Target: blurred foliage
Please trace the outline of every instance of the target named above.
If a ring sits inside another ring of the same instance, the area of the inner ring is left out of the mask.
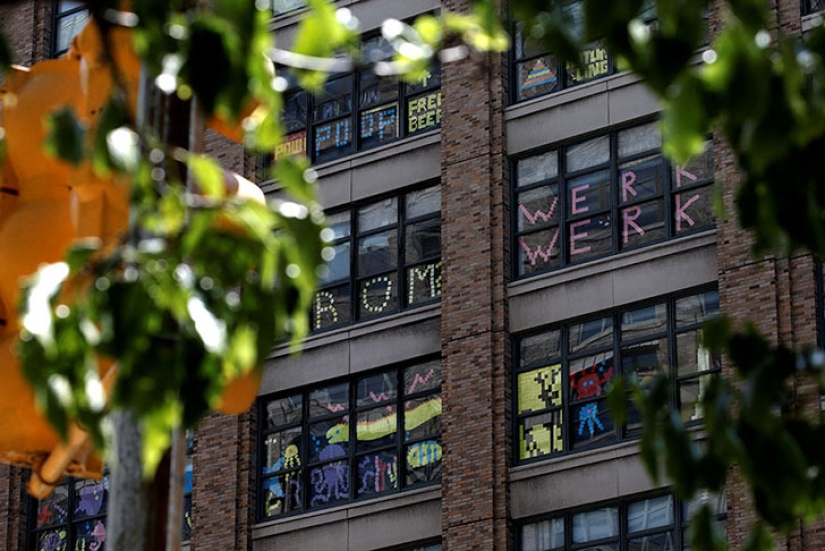
[[[728,143],[741,171],[733,203],[739,223],[755,237],[754,254],[785,255],[805,250],[825,259],[825,169],[818,158],[825,145],[825,29],[819,17],[803,37],[783,35],[769,6],[760,0],[730,0],[710,3],[704,0],[582,0],[583,24],[576,26],[574,1],[510,0],[511,10],[528,36],[573,65],[588,42],[602,38],[620,66],[638,74],[663,103],[662,127],[666,154],[681,163],[700,152],[711,131]],[[679,414],[669,408],[672,383],[663,375],[643,385],[621,382],[612,390],[611,410],[619,423],[627,417],[626,393],[631,391],[644,423],[639,448],[652,476],[666,475],[678,495],[687,500],[703,489],[722,492],[734,465],[749,491],[759,517],[743,548],[752,551],[774,549],[773,531],[788,533],[825,512],[825,427],[814,397],[825,390],[825,354],[815,350],[794,351],[772,343],[751,325],[736,326],[724,317],[708,325],[703,332],[706,348],[724,353],[733,369],[733,377],[712,379],[701,397],[704,417],[697,425],[684,426]],[[692,549],[727,550],[723,535],[716,533],[709,508],[692,523]],[[714,9],[718,28],[709,33],[707,13]],[[808,392],[808,412],[802,405],[801,392]]]

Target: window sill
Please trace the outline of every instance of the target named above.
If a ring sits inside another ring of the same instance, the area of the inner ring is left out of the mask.
[[[406,491],[361,502],[351,502],[342,506],[299,514],[282,519],[268,520],[257,524],[253,529],[253,540],[261,539],[319,527],[336,522],[340,522],[367,516],[378,515],[398,509],[441,499],[441,484],[423,488]]]

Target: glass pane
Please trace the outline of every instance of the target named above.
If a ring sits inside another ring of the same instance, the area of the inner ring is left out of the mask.
[[[273,0],[274,15],[278,15],[286,13],[300,8],[306,6],[306,0]]]
[[[601,396],[605,394],[614,375],[612,351],[606,352],[572,360],[569,361],[570,379],[570,396],[573,401]]]
[[[676,549],[673,541],[674,535],[671,531],[659,534],[649,535],[642,537],[628,540],[628,551],[675,551]]]
[[[666,238],[664,201],[660,199],[654,201],[635,205],[621,210],[622,227],[621,244],[622,248],[627,248],[637,246],[654,241]]]
[[[618,509],[614,507],[610,508],[606,508],[573,515],[572,522],[572,539],[573,543],[585,543],[619,536],[619,526]]]
[[[632,380],[638,382],[643,383],[652,376],[666,372],[665,368],[668,366],[667,345],[667,340],[663,338],[635,345],[622,349],[622,372]]]
[[[352,108],[352,97],[353,77],[350,75],[345,77],[329,80],[325,83],[322,96],[317,100],[315,110],[315,120],[319,122],[322,121],[340,117],[351,112]]]
[[[603,170],[568,180],[567,184],[568,216],[577,216],[592,212],[597,212],[610,208],[612,203],[609,171]]]
[[[300,472],[294,472],[285,475],[268,478],[263,481],[263,492],[264,496],[263,511],[265,517],[272,517],[293,511],[301,509],[302,491],[300,476]]]
[[[283,122],[287,133],[291,133],[306,128],[307,122],[309,94],[304,90],[284,95],[284,105],[282,115]]]
[[[398,243],[397,240],[397,230],[393,229],[375,234],[359,239],[358,244],[358,275],[367,275],[391,270],[397,266]]]
[[[670,526],[674,523],[674,511],[673,496],[668,495],[656,498],[644,500],[632,503],[628,505],[627,515],[628,519],[628,532],[632,533]]]
[[[676,326],[681,327],[705,322],[705,321],[718,314],[719,310],[719,301],[718,290],[713,290],[677,299],[676,304]]]
[[[37,535],[37,547],[38,551],[67,551],[68,547],[68,530],[64,528],[50,530]]]
[[[302,431],[301,427],[297,427],[288,430],[268,435],[265,439],[264,444],[264,454],[262,470],[263,474],[267,474],[299,468],[301,464],[300,450],[302,449]]]
[[[289,134],[285,135],[281,142],[276,145],[271,157],[276,160],[291,156],[306,156],[307,136],[306,130],[300,130]]]
[[[341,457],[347,456],[349,448],[349,416],[345,415],[310,425],[309,430],[310,434],[309,451],[309,462],[327,461]]]
[[[661,303],[626,311],[621,313],[621,336],[623,341],[631,340],[645,336],[665,332],[667,325],[667,312],[665,303]]]
[[[440,126],[442,114],[442,100],[441,91],[435,91],[423,95],[410,98],[407,101],[407,134],[410,135],[417,132],[434,129]]]
[[[610,73],[610,68],[607,50],[605,46],[601,43],[596,43],[585,49],[581,52],[581,58],[584,69],[580,69],[570,64],[567,65],[567,86],[574,86],[592,80],[606,76]]]
[[[625,203],[662,194],[664,189],[665,169],[664,159],[660,156],[654,156],[620,164],[619,169],[620,202]]]
[[[313,330],[327,329],[348,323],[351,319],[350,288],[349,284],[337,287],[321,290],[316,293],[313,301],[311,321]]]
[[[556,151],[554,150],[517,161],[517,169],[518,175],[517,180],[517,186],[525,186],[549,179],[554,178],[558,175],[558,156]]]
[[[559,202],[558,185],[554,183],[520,193],[517,200],[518,204],[518,230],[520,231],[550,224],[558,225],[560,208]]]
[[[705,389],[711,381],[712,375],[705,375],[697,378],[679,382],[679,405],[682,421],[687,423],[701,419],[703,417],[702,408],[700,401]]]
[[[612,250],[612,227],[610,214],[606,214],[577,221],[568,225],[570,262],[577,262],[609,254]]]
[[[69,490],[67,482],[55,487],[53,493],[48,497],[38,502],[36,527],[39,528],[67,523],[69,515]]]
[[[192,495],[184,495],[183,518],[182,541],[185,542],[191,540],[193,527],[192,506]]]
[[[676,188],[688,186],[694,183],[710,180],[714,177],[713,145],[711,140],[705,141],[705,149],[701,154],[688,161],[685,165],[673,167],[673,181]]]
[[[699,508],[705,505],[709,505],[714,515],[722,515],[726,514],[726,495],[724,491],[719,494],[714,494],[705,490],[701,490],[690,501],[682,501],[683,520],[687,521],[693,517],[698,512]]]
[[[108,495],[108,478],[100,480],[77,479],[74,483],[74,496],[75,504],[74,519],[104,515],[107,509]]]
[[[89,11],[84,11],[68,16],[63,17],[59,19],[57,25],[56,53],[60,53],[68,50],[72,39],[81,31],[89,19],[90,15]]]
[[[358,314],[360,319],[373,315],[392,312],[397,310],[398,300],[398,293],[397,272],[386,275],[374,277],[360,282],[358,294],[357,298],[358,302]]]
[[[441,222],[440,217],[420,222],[409,224],[406,229],[405,252],[405,262],[409,264],[423,260],[440,257],[441,253]]]
[[[105,544],[107,533],[104,519],[95,519],[75,524],[76,536],[76,541],[74,547],[74,551],[103,551],[106,549]]]
[[[385,403],[394,400],[397,396],[397,372],[394,370],[363,378],[356,382],[356,405],[359,407]]]
[[[572,353],[578,352],[590,347],[595,347],[612,346],[613,342],[613,333],[612,316],[608,316],[590,320],[576,324],[570,325],[570,344],[569,351]],[[608,352],[605,357],[611,356]]]
[[[557,364],[518,374],[517,387],[518,414],[537,412],[552,407],[560,407],[562,403],[562,397],[563,389],[561,364]]]
[[[383,227],[396,224],[398,219],[398,207],[396,196],[358,208],[358,232],[364,232]]]
[[[618,153],[620,158],[660,149],[662,144],[661,134],[658,128],[658,122],[651,122],[646,124],[623,130],[618,133]]]
[[[714,223],[714,219],[712,203],[712,188],[708,186],[693,189],[684,193],[675,195],[673,209],[674,214],[675,232],[679,233],[711,227]]]
[[[551,227],[550,228],[518,237],[518,262],[519,276],[561,267],[560,247],[560,227]]]
[[[519,342],[519,366],[529,365],[541,361],[551,360],[561,355],[561,340],[560,331],[554,330],[523,338]]]
[[[345,412],[349,409],[348,392],[348,384],[343,383],[311,391],[309,397],[309,413],[310,417],[316,417],[332,413]]]
[[[539,54],[546,50],[543,45],[541,40],[538,40],[532,37],[531,33],[525,33],[523,24],[521,22],[517,22],[515,32],[514,42],[513,46],[516,58],[521,59]]]
[[[313,507],[326,505],[349,499],[350,484],[349,479],[349,465],[347,460],[340,460],[315,467],[310,470],[309,507]]]
[[[394,77],[381,77],[377,75],[371,70],[360,72],[360,77],[359,108],[363,109],[389,102],[398,98],[398,80]],[[382,54],[378,52],[377,56],[380,58]]]
[[[555,518],[523,526],[521,530],[521,546],[520,551],[553,551],[557,549],[564,549],[565,541],[564,518]]]
[[[266,405],[267,423],[266,428],[276,428],[282,425],[289,424],[300,421],[302,413],[302,394],[295,395],[268,401]]]
[[[437,59],[430,68],[425,76],[415,83],[406,84],[406,92],[409,94],[417,93],[423,90],[432,88],[439,87],[441,83],[441,66]]]
[[[333,241],[348,237],[351,235],[350,213],[349,211],[340,212],[331,214],[326,214],[325,221],[328,228],[332,230],[333,234]]]
[[[325,263],[319,270],[319,276],[318,283],[322,286],[339,281],[348,279],[350,274],[350,242],[346,241],[337,245],[333,245],[334,257]]]
[[[425,189],[411,192],[405,196],[405,201],[406,215],[408,219],[413,218],[427,214],[440,213],[441,207],[441,193],[440,186],[436,185]]]
[[[561,409],[556,409],[545,413],[519,420],[519,459],[526,459],[544,456],[564,451],[563,444],[564,432],[563,413]]]
[[[356,495],[360,497],[366,495],[376,495],[398,489],[398,457],[395,451],[385,451],[363,456],[357,460],[358,469]]]
[[[393,404],[357,413],[356,437],[358,452],[366,451],[391,445],[396,441],[397,427],[397,412]]]
[[[549,55],[545,55],[534,59],[517,64],[517,90],[518,100],[524,100],[555,92],[558,88],[558,70],[557,63],[554,57]]]
[[[602,136],[577,145],[571,146],[567,149],[567,160],[568,166],[567,170],[571,172],[608,162],[610,157],[609,136]]]
[[[614,425],[611,417],[608,412],[606,400],[598,400],[576,405],[571,407],[571,414],[573,421],[570,431],[570,441],[573,449],[597,442],[607,441],[615,439]]]
[[[440,395],[435,395],[406,401],[404,405],[404,422],[405,440],[409,440],[441,434],[441,423],[442,401]]]
[[[407,300],[406,304],[410,306],[440,297],[442,292],[442,262],[438,261],[413,267],[407,269],[406,273],[407,281]]]
[[[361,147],[365,148],[374,147],[391,141],[395,139],[399,136],[399,128],[398,121],[399,117],[398,108],[398,103],[395,102],[377,107],[361,112],[359,116],[359,132]]]
[[[707,349],[701,346],[701,333],[698,331],[691,331],[691,332],[680,334],[676,336],[678,376],[682,377],[704,372],[721,370],[721,357],[717,354],[713,354]]]
[[[433,360],[423,364],[412,366],[404,371],[404,378],[405,394],[407,395],[418,392],[439,388],[441,383],[441,360]]]
[[[350,118],[344,118],[314,126],[315,153],[316,162],[323,162],[334,159],[350,151],[352,143],[352,131]]]
[[[415,443],[407,446],[405,451],[406,463],[406,485],[410,486],[420,483],[436,481],[440,480],[441,476],[441,465],[442,449],[439,438]]]

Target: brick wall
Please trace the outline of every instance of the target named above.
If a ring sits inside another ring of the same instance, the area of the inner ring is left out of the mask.
[[[725,214],[717,223],[717,238],[720,303],[722,311],[739,321],[752,320],[770,340],[794,347],[816,343],[816,296],[813,258],[808,255],[800,255],[790,258],[756,257],[750,252],[753,241],[750,235],[738,227],[735,211],[735,193],[741,178],[733,154],[718,137],[715,141],[717,183],[721,184]],[[746,486],[735,468],[731,474],[728,487],[728,538],[732,549],[739,549],[756,518]],[[822,523],[802,526],[791,536],[777,536],[777,543],[786,549],[809,550],[822,549],[825,544]],[[800,6],[796,0],[782,0],[773,5],[773,28],[792,36],[801,33]],[[819,416],[819,395],[814,386],[797,381],[793,390],[797,398],[795,405],[798,414],[811,418]],[[711,35],[717,32],[724,17],[717,5],[710,15]],[[724,372],[730,376],[733,368],[725,361]]]
[[[444,65],[442,77],[442,120],[441,149],[442,171],[442,257],[444,265],[442,302],[443,400],[442,436],[444,445],[442,495],[442,528],[445,550],[508,549],[511,541],[507,520],[508,508],[507,477],[510,443],[507,317],[505,287],[508,276],[509,254],[506,234],[508,193],[507,163],[503,154],[504,56],[488,55]],[[467,11],[466,1],[453,0],[443,3],[446,10]]]

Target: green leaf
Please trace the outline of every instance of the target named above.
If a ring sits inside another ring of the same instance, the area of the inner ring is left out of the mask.
[[[225,189],[224,180],[224,172],[220,165],[211,157],[204,155],[190,153],[187,157],[187,166],[193,173],[194,179],[202,194],[209,197],[220,198],[224,196]]]
[[[77,118],[70,107],[64,107],[47,117],[48,135],[44,144],[45,150],[54,156],[75,166],[80,165],[84,158],[84,145],[86,130]]]

